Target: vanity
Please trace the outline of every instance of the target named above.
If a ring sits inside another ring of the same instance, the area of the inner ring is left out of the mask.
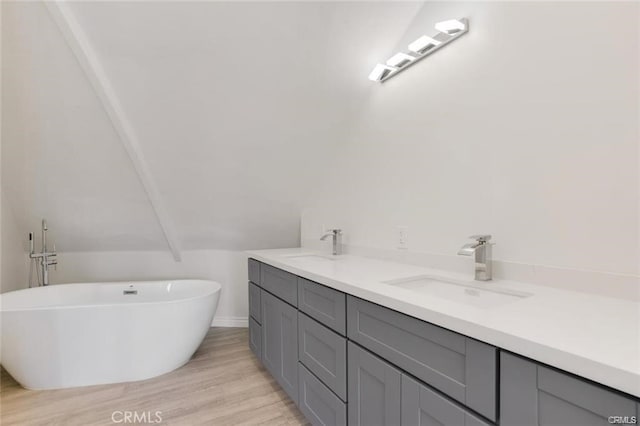
[[[492,326],[492,322],[522,310],[525,320],[534,299],[532,289],[493,288],[483,297],[485,289],[453,280],[438,281],[418,267],[347,256],[338,261],[315,254],[302,253],[298,251],[268,250],[251,252],[248,263],[250,349],[313,425],[442,425],[461,426],[516,425],[578,425],[635,424],[640,413],[640,377],[633,361],[625,373],[612,374],[585,361],[579,363],[560,348],[543,350],[555,341],[539,342],[528,336],[507,336],[517,325]],[[454,297],[469,297],[470,306],[462,310]],[[597,382],[588,367],[610,378]],[[567,362],[567,369],[585,368],[581,371],[565,371],[563,362]],[[555,354],[561,362],[548,362]],[[427,295],[416,291],[428,287]],[[611,365],[611,372],[620,366]]]

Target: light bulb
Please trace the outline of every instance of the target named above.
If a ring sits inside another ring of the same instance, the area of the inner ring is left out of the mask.
[[[416,58],[410,55],[403,53],[397,53],[387,60],[386,64],[390,66],[397,67],[401,67],[412,61],[416,59]]]
[[[372,72],[370,73],[369,78],[372,81],[379,81],[386,77],[388,74],[395,70],[396,70],[396,68],[389,66],[381,64],[377,64],[374,68]]]
[[[413,52],[418,53],[423,53],[428,50],[432,48],[441,44],[442,42],[438,40],[423,35],[419,38],[410,44],[409,43],[408,49]]]
[[[454,34],[458,32],[462,31],[466,29],[466,23],[460,20],[454,19],[440,22],[435,25],[435,28],[439,31],[448,34]]]

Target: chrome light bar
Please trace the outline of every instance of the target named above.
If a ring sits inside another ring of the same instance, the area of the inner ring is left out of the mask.
[[[469,30],[469,23],[467,18],[460,18],[439,22],[434,27],[440,32],[432,37],[424,35],[408,45],[409,53],[400,52],[394,55],[386,61],[386,64],[377,64],[369,76],[369,80],[383,82],[415,64],[426,57],[467,33]]]

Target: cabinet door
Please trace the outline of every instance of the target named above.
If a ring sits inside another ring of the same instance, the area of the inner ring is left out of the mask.
[[[297,310],[281,300],[264,291],[261,293],[262,313],[262,359],[263,363],[293,401],[297,403],[298,397],[298,345]]]
[[[500,382],[501,386],[500,399],[501,425],[508,426],[516,425],[520,426],[555,425],[578,426],[609,425],[609,416],[636,416],[636,402],[617,393],[567,374],[559,372],[525,359],[501,351],[501,375]]]
[[[402,426],[489,426],[489,424],[469,412],[460,406],[447,399],[433,390],[419,383],[408,376],[403,374],[402,379]]]
[[[256,322],[254,318],[250,317],[249,320],[249,344],[250,348],[260,360],[262,351],[261,346],[262,334],[261,329],[261,325]]]
[[[348,348],[348,423],[352,426],[360,425],[369,426],[385,425],[390,426],[399,425],[401,418],[401,372],[381,359],[354,344],[349,341]]]

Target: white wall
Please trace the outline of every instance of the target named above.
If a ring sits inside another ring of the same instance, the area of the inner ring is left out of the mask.
[[[0,244],[1,248],[1,254],[0,263],[2,264],[0,276],[0,289],[2,292],[15,290],[27,287],[28,277],[28,264],[26,235],[18,234],[14,215],[6,201],[3,199],[0,207],[1,213],[1,224],[2,232]]]
[[[0,292],[2,288],[2,227],[2,193],[1,189],[2,177],[2,160],[1,150],[2,142],[2,106],[0,101]],[[0,30],[0,94],[2,91],[2,66],[1,62],[2,54],[2,33]],[[0,2],[0,24],[2,21],[2,5]]]
[[[0,101],[0,292],[2,288],[2,193],[1,189],[2,177],[2,157],[1,153],[2,139],[2,105]],[[1,61],[2,55],[2,33],[0,30],[0,94],[2,91],[2,65]],[[0,24],[2,21],[2,5],[0,2]]]
[[[7,181],[6,168],[2,167],[5,156],[4,143],[7,106],[2,102],[0,106],[0,292],[18,289],[26,286],[27,279],[26,246],[23,236],[18,233],[17,223],[14,213],[7,199],[4,188]],[[4,56],[4,32],[0,32],[0,93],[3,93],[5,86],[5,64],[2,60]],[[0,1],[0,23],[2,20],[4,5]]]
[[[396,249],[396,225],[409,227],[409,251],[453,257],[470,234],[493,233],[495,258],[507,262],[639,276],[640,272],[639,225],[639,32],[637,2],[464,2],[426,3],[395,48],[406,51],[406,45],[423,33],[432,34],[434,22],[454,17],[469,17],[470,33],[384,84],[371,84],[369,98],[351,135],[337,154],[338,159],[321,190],[310,193],[304,218],[303,241],[313,243],[322,227],[337,226],[345,229],[345,241],[354,246]],[[394,53],[391,49],[380,61]]]

